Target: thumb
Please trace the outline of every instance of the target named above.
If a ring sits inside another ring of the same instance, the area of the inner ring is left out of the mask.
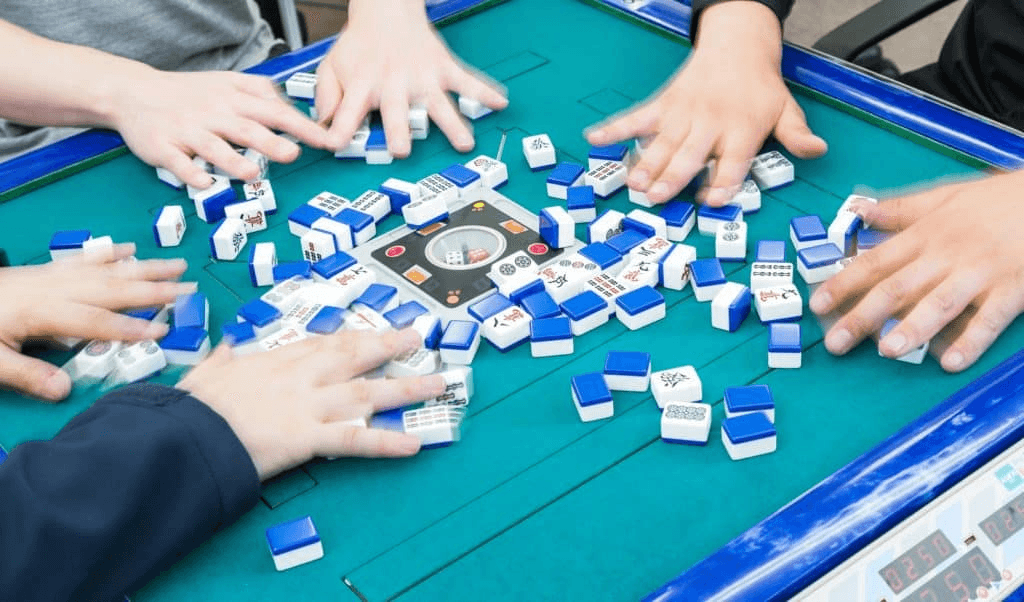
[[[315,93],[315,98],[314,105],[316,109],[318,117],[318,123],[323,126],[332,119],[341,101],[342,95],[342,90],[340,84],[332,71],[329,67],[317,71],[318,78]]]
[[[65,399],[70,392],[72,383],[69,375],[55,365],[33,358],[24,355],[4,345],[0,345],[0,385],[11,388],[26,395],[47,401],[55,402]]]
[[[313,440],[315,454],[324,457],[365,457],[370,458],[393,457],[404,457],[413,455],[419,451],[421,441],[417,437],[401,432],[372,428],[364,428],[341,422],[320,424],[315,432]]]
[[[807,124],[805,115],[801,107],[790,95],[784,106],[773,133],[776,139],[793,155],[802,159],[810,159],[820,157],[827,152],[828,146],[825,140],[814,134]]]

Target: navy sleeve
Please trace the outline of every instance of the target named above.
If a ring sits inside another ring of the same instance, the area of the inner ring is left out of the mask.
[[[695,42],[698,31],[700,17],[705,9],[713,5],[732,0],[692,0],[692,8],[690,28],[690,39]],[[788,17],[795,0],[754,0],[770,8],[776,14],[781,24]]]
[[[213,410],[180,390],[146,383],[127,387],[107,395],[68,423],[52,440],[27,442],[14,448],[0,470],[0,597],[12,600],[114,600],[136,589],[201,543],[219,528],[235,521],[258,502],[259,479],[252,461],[229,425]]]

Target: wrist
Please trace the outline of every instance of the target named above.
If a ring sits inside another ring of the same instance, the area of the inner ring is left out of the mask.
[[[781,64],[782,42],[782,31],[781,24],[773,11],[762,3],[750,0],[730,0],[710,6],[702,12],[695,44],[695,50],[722,56],[738,56],[755,64],[771,65],[777,72]]]
[[[357,24],[367,21],[373,21],[382,19],[387,21],[398,18],[420,17],[426,22],[426,3],[422,0],[350,0],[348,11],[348,22]]]
[[[92,92],[92,98],[89,104],[93,113],[92,119],[97,126],[119,130],[126,116],[139,108],[139,91],[153,89],[152,83],[146,83],[161,72],[145,64],[130,61],[123,65],[110,77],[100,78]]]

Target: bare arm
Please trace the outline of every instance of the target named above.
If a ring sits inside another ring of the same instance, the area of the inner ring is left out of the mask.
[[[278,135],[273,130],[289,133],[312,146],[321,147],[326,145],[326,131],[291,106],[267,78],[228,72],[183,73],[160,71],[142,63],[85,47],[51,41],[0,19],[0,116],[27,125],[104,127],[117,130],[135,154],[150,165],[166,167],[192,186],[203,187],[209,184],[209,175],[191,163],[192,156],[200,156],[245,180],[256,175],[258,167],[235,151],[232,145],[254,148],[276,162],[290,162],[298,156],[300,147]]]

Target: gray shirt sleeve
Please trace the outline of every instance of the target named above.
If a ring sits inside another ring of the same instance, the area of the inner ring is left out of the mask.
[[[264,61],[278,42],[261,16],[254,0],[73,0],[1,0],[0,18],[41,36],[66,43],[89,47],[142,62],[162,70],[177,71],[241,70]],[[0,162],[82,130],[72,128],[34,128],[0,120]]]

